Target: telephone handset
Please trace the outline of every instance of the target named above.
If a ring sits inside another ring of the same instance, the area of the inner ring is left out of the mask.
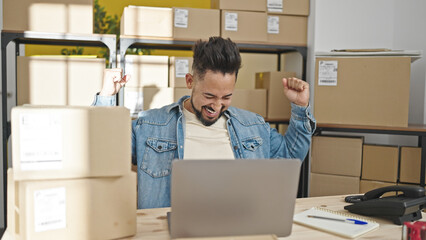
[[[353,203],[353,205],[348,205],[343,208],[353,213],[369,216],[374,216],[388,218],[392,220],[396,224],[401,225],[407,221],[413,221],[422,218],[421,211],[424,207],[426,203],[425,188],[418,186],[401,186],[395,185],[372,190],[362,195],[347,196],[345,199],[346,202]],[[382,195],[389,192],[395,192],[395,196],[382,197]]]

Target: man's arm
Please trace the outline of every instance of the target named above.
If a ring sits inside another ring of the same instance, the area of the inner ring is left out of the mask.
[[[116,106],[116,95],[123,86],[129,81],[130,77],[128,74],[121,78],[122,73],[122,69],[117,68],[113,69],[104,69],[103,84],[102,88],[100,92],[96,94],[94,101],[92,104],[94,106]]]
[[[295,78],[283,78],[284,93],[291,102],[292,109],[290,123],[285,135],[283,136],[275,130],[271,130],[271,157],[298,158],[302,160],[304,159],[309,149],[311,142],[311,137],[314,131],[315,131],[316,123],[311,111],[311,107],[309,105],[309,84],[302,80]]]

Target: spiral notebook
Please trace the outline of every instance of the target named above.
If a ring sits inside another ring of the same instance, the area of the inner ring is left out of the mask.
[[[344,237],[349,238],[355,238],[360,236],[366,233],[374,230],[380,227],[378,223],[370,219],[366,219],[356,216],[338,212],[323,208],[318,207],[314,207],[305,211],[294,215],[294,222],[303,225],[327,232]],[[367,222],[365,225],[361,225],[344,222],[323,219],[308,217],[310,215],[331,218],[342,219],[346,219],[348,218],[355,219]]]

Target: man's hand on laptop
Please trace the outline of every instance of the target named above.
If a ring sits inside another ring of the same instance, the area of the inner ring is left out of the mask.
[[[307,107],[309,103],[309,84],[306,82],[297,78],[292,77],[290,78],[283,78],[282,80],[284,88],[284,93],[289,100],[293,103],[300,106]]]
[[[105,96],[112,96],[116,94],[121,88],[123,86],[130,80],[130,75],[126,75],[122,78],[122,69],[118,68],[115,68],[111,69],[105,69],[104,71],[103,82],[103,86],[101,91],[98,95]]]

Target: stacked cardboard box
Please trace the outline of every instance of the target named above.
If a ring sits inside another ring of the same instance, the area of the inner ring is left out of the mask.
[[[262,73],[256,73],[256,89],[266,89],[267,93],[267,104],[266,118],[271,119],[290,119],[291,115],[291,103],[284,94],[283,89],[282,78],[295,77],[295,72],[264,72]]]
[[[96,58],[88,56],[84,57],[50,56],[33,56],[29,57],[19,56],[17,59],[17,105],[29,104],[42,105],[60,105],[89,106],[93,101],[94,94],[100,91],[102,86],[103,72],[105,68],[105,59]]]
[[[92,0],[20,0],[18,5],[15,0],[3,0],[3,30],[33,31],[44,32],[66,33],[89,34],[93,34],[93,9]]]
[[[411,183],[420,184],[420,176],[421,156],[421,148],[419,147],[401,147],[400,150],[400,167],[399,171],[400,173],[399,177],[399,181],[403,183]]]
[[[12,108],[12,145],[13,169],[8,171],[8,231],[17,239],[107,239],[126,237],[136,233],[136,174],[130,171],[130,122],[128,109],[120,107],[49,107],[25,106]]]
[[[399,150],[397,146],[371,145],[365,144],[363,147],[362,172],[362,180],[370,180],[386,182],[392,183],[396,184],[398,179],[398,170],[399,154]]]
[[[303,46],[307,46],[307,17],[309,14],[309,0],[267,0],[267,42],[285,45]]]
[[[363,138],[357,137],[318,136],[314,136],[312,143],[310,191],[309,196],[323,196],[345,194],[354,194],[359,193],[362,153]]]
[[[408,123],[409,94],[410,84],[410,73],[411,57],[397,56],[357,56],[355,52],[353,56],[332,56],[316,57],[316,63],[314,105],[314,114],[318,123],[345,124],[401,127],[407,127]]]
[[[211,9],[179,8],[163,8],[155,7],[133,6],[129,6],[124,8],[123,14],[121,20],[121,35],[133,35],[147,37],[164,37],[178,39],[194,40],[203,39],[207,39],[211,36],[220,36],[220,14],[219,10]]]

